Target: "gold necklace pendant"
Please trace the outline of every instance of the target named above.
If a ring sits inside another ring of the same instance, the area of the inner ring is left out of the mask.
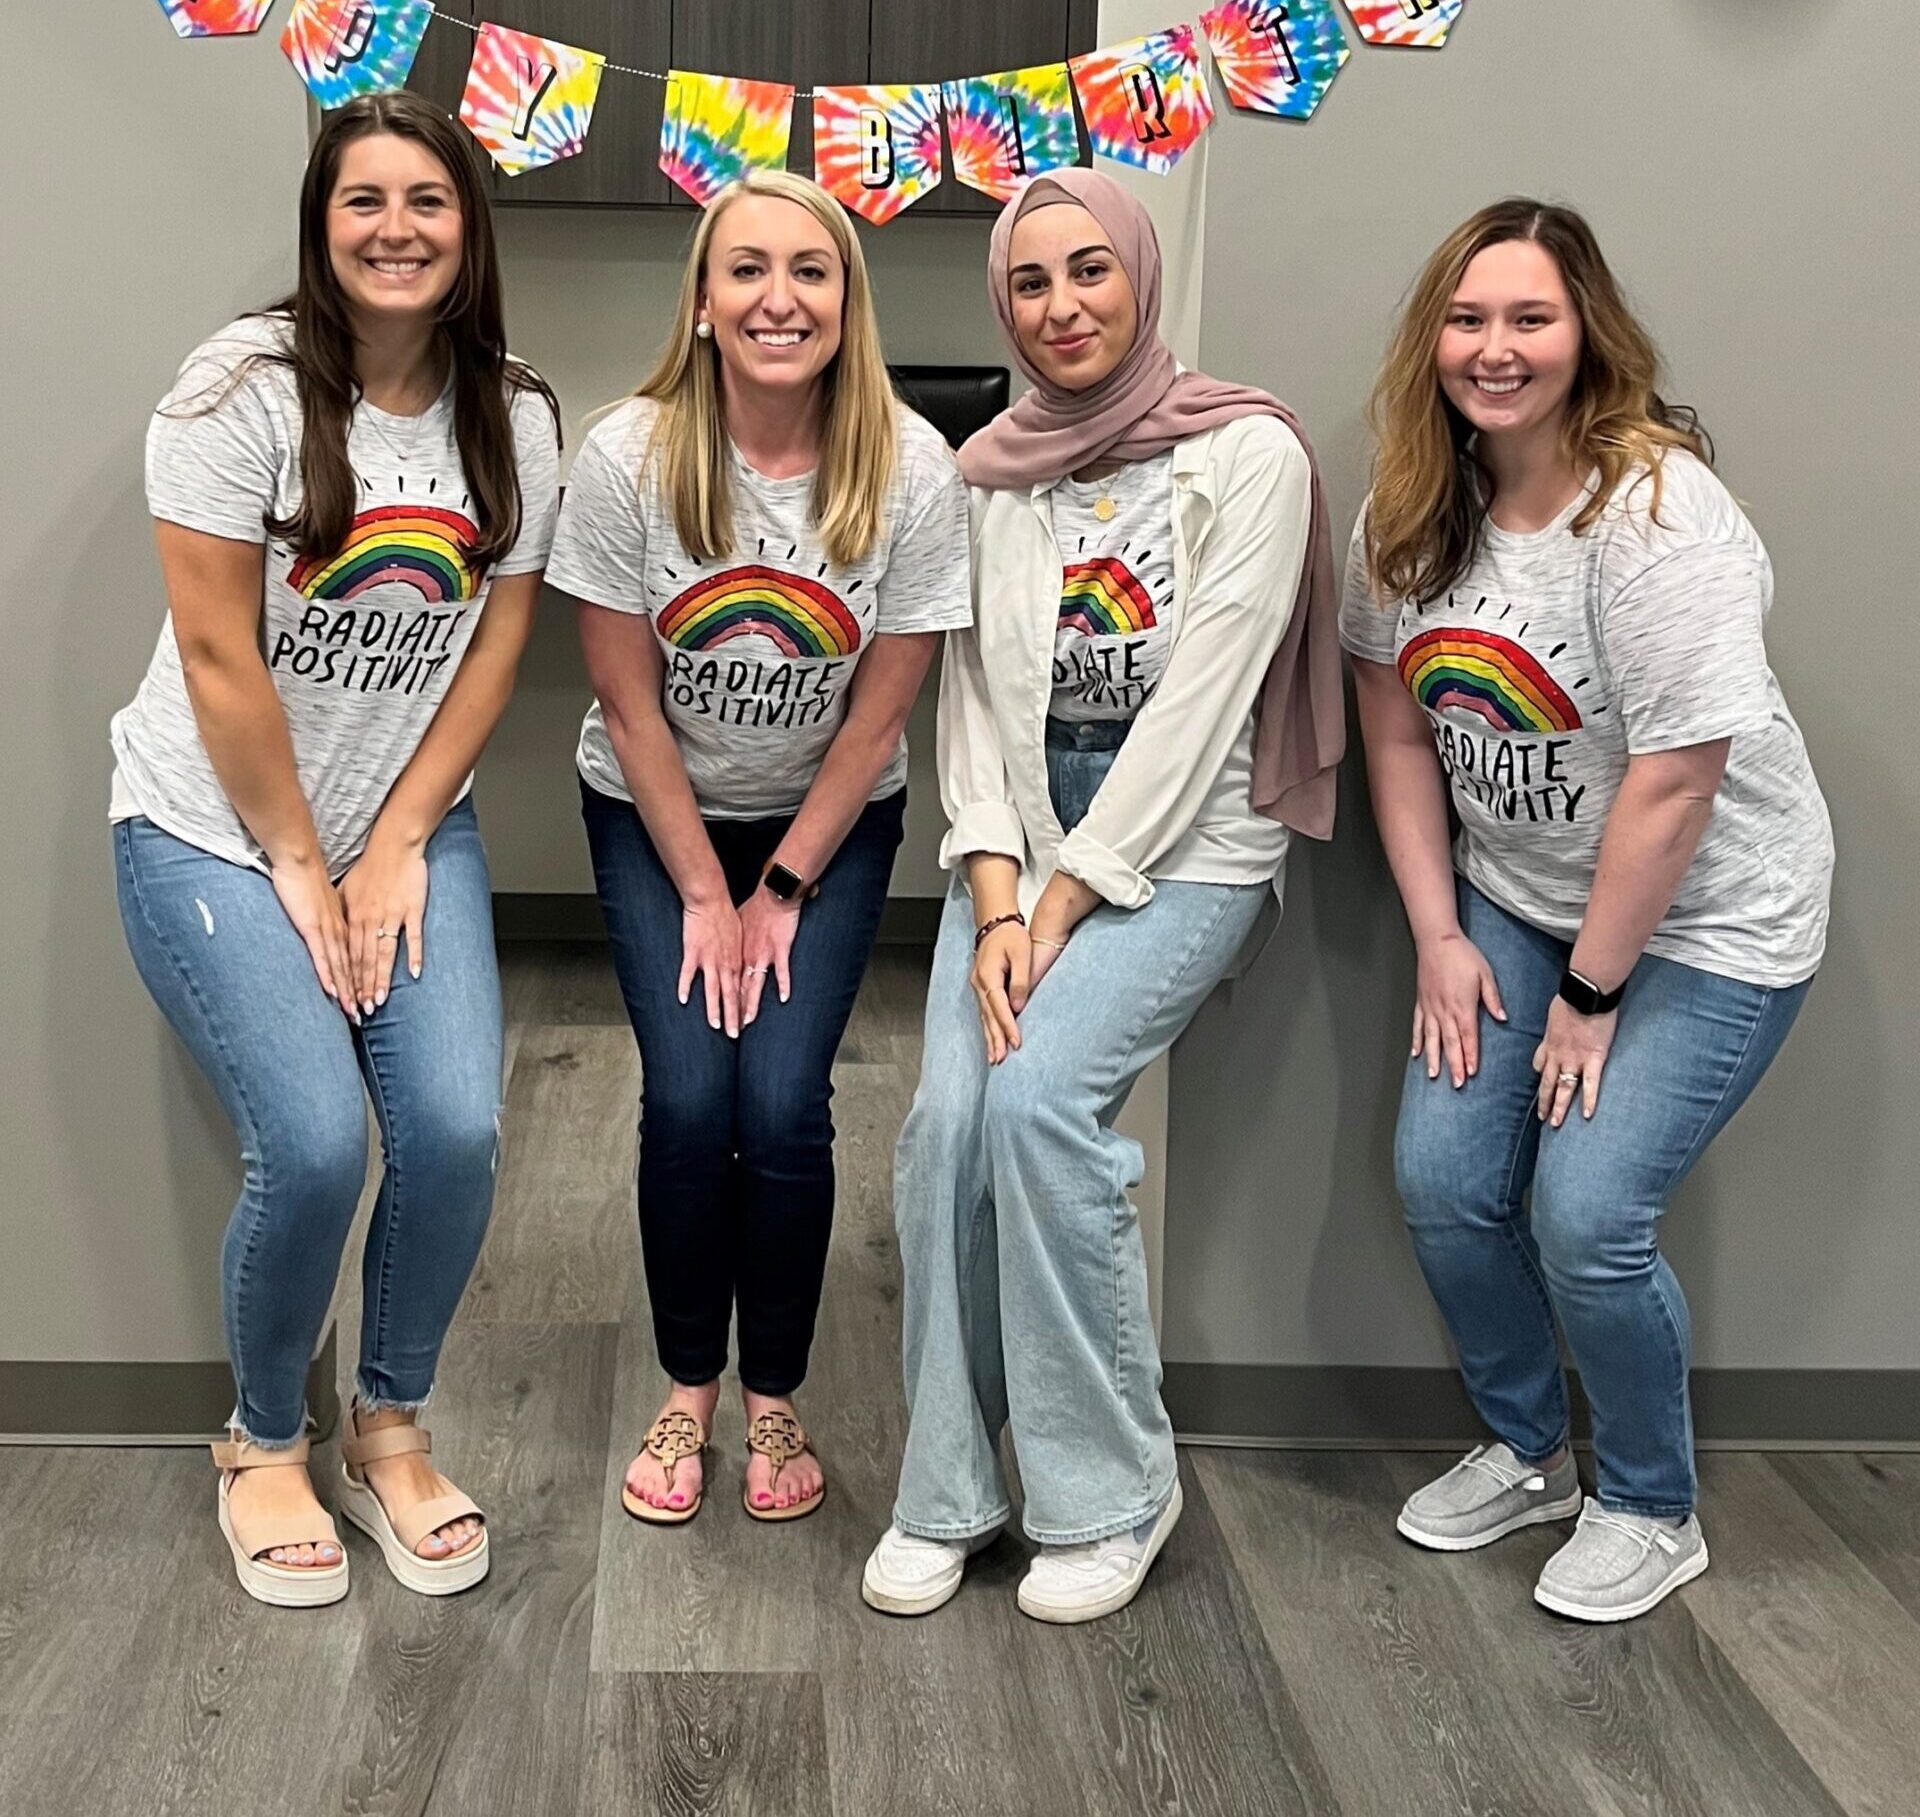
[[[1097,498],[1092,508],[1096,519],[1103,524],[1111,522],[1117,513],[1117,501],[1104,491]]]

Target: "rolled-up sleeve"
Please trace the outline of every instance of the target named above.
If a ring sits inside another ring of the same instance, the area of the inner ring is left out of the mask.
[[[1201,551],[1164,677],[1136,719],[1086,815],[1062,843],[1057,864],[1115,906],[1136,909],[1152,899],[1153,886],[1146,872],[1188,832],[1252,712],[1266,673],[1291,618],[1307,553],[1311,516],[1311,465],[1297,437],[1270,417],[1240,439],[1217,499],[1215,522]]]

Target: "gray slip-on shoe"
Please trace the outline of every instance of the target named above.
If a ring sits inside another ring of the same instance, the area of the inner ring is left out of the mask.
[[[1453,1468],[1409,1497],[1395,1523],[1401,1535],[1432,1550],[1455,1551],[1475,1550],[1525,1526],[1570,1518],[1581,1511],[1581,1495],[1576,1468],[1570,1453],[1551,1472],[1522,1462],[1503,1442],[1478,1447]]]
[[[1651,1517],[1602,1509],[1594,1499],[1586,1500],[1575,1535],[1546,1564],[1536,1587],[1535,1599],[1541,1606],[1566,1617],[1591,1622],[1615,1622],[1637,1617],[1707,1569],[1710,1559],[1697,1516],[1690,1514],[1678,1528]]]

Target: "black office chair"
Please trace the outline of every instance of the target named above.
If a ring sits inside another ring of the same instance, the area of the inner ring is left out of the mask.
[[[938,429],[955,450],[1009,404],[1010,374],[1004,367],[907,365],[889,367],[890,375],[904,400]]]

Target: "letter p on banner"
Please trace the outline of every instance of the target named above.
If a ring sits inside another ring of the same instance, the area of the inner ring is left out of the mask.
[[[398,89],[405,84],[421,42],[435,13],[431,0],[298,0],[280,39],[280,46],[322,109],[332,109],[359,95]]]
[[[600,54],[488,23],[482,23],[460,108],[460,119],[505,174],[512,176],[576,155],[584,148],[605,60]]]
[[[939,84],[823,88],[816,92],[813,104],[815,175],[819,184],[852,211],[881,226],[935,188],[941,180]]]
[[[1199,63],[1193,30],[1185,24],[1072,60],[1071,69],[1093,149],[1104,156],[1160,174],[1170,171],[1213,122],[1213,107]]]

